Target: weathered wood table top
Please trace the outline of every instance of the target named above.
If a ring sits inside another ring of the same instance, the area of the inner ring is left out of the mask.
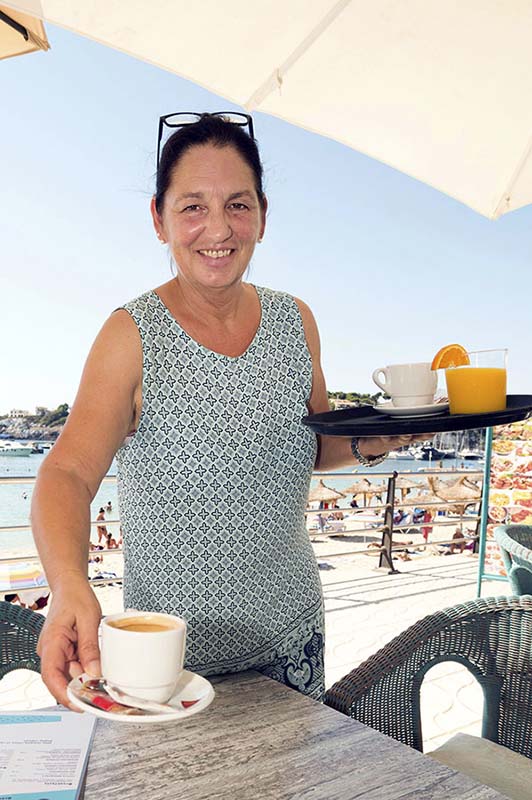
[[[137,800],[144,797],[157,800],[356,800],[501,800],[502,795],[351,719],[255,672],[248,672],[214,679],[216,697],[209,709],[183,722],[152,725],[124,724],[98,720],[88,771],[85,800]]]

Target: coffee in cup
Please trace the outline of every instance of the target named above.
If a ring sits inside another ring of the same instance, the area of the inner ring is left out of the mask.
[[[402,364],[390,365],[376,369],[373,373],[372,377],[377,386],[390,397],[393,405],[397,407],[409,407],[433,404],[438,382],[437,373],[432,370],[430,362],[419,362]]]
[[[167,622],[151,615],[142,616],[127,617],[107,622],[111,627],[129,631],[146,633],[153,632],[158,632],[168,630],[176,627],[172,621]]]
[[[101,656],[103,676],[107,682],[126,693],[143,699],[164,702],[168,701],[173,694],[183,670],[186,636],[186,621],[174,615],[155,612],[142,612],[134,610],[105,617],[101,625]]]

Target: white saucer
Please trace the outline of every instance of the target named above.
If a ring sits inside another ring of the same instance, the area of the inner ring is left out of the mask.
[[[166,712],[158,713],[143,711],[136,715],[119,714],[103,710],[91,705],[75,693],[81,689],[83,681],[89,677],[84,675],[70,681],[67,688],[67,694],[69,699],[76,707],[85,712],[91,713],[98,717],[115,721],[138,724],[145,724],[173,722],[186,719],[202,711],[210,705],[215,695],[214,689],[207,679],[190,671],[184,670],[174,694],[168,702],[171,706],[176,704],[175,713]],[[198,701],[186,709],[176,706],[182,702]]]
[[[449,407],[449,402],[439,402],[426,405],[421,405],[410,407],[396,407],[389,401],[374,406],[375,410],[381,413],[396,417],[425,416],[430,416],[435,415],[447,410]]]

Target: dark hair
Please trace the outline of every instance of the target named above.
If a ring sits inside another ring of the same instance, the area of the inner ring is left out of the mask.
[[[99,513],[105,513],[105,511],[103,507],[102,506],[99,510]]]
[[[260,205],[264,210],[265,204],[265,197],[263,189],[263,169],[256,141],[238,125],[225,121],[219,116],[204,113],[197,122],[185,125],[172,134],[163,147],[156,176],[155,204],[157,211],[161,213],[166,192],[170,184],[173,170],[185,153],[193,147],[211,144],[218,148],[233,147],[248,165],[254,175],[255,187]]]

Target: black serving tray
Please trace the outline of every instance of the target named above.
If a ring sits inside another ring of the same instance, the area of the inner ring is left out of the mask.
[[[436,415],[426,416],[412,416],[401,418],[389,416],[375,410],[372,406],[357,407],[305,416],[301,421],[316,433],[333,436],[395,436],[409,434],[434,433],[493,427],[526,419],[532,416],[532,395],[507,395],[507,409],[501,411],[478,414],[459,414],[451,415],[447,409]]]

